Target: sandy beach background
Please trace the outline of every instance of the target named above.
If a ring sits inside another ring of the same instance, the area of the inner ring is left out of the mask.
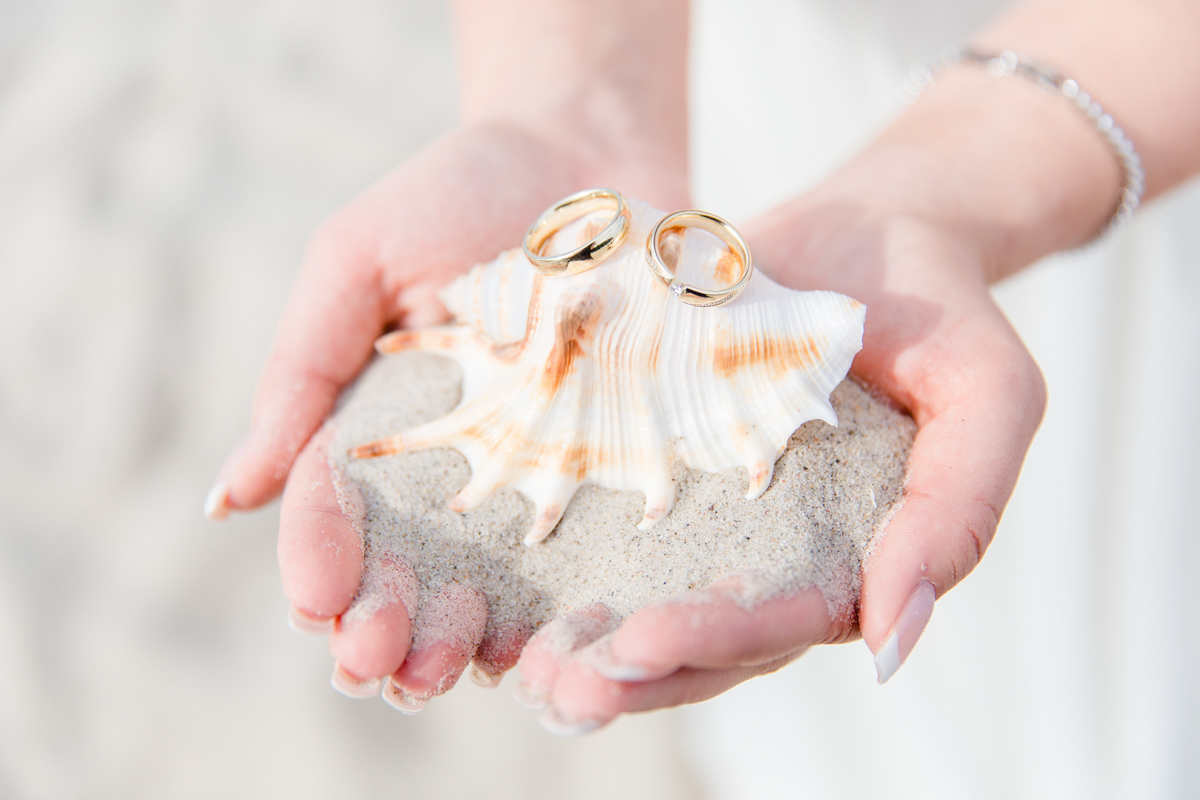
[[[701,708],[629,718],[586,740],[556,740],[500,691],[464,685],[410,720],[377,701],[354,702],[331,691],[325,642],[289,631],[274,560],[277,506],[216,525],[200,516],[201,501],[224,455],[245,430],[252,391],[308,235],[321,219],[455,121],[454,73],[444,6],[420,0],[294,0],[3,0],[0,4],[0,798],[380,797],[623,798],[780,797],[828,797],[1185,797],[1200,794],[1200,698],[1189,672],[1200,659],[1200,596],[1193,575],[1200,549],[1193,507],[1200,433],[1192,407],[1200,381],[1200,193],[1195,186],[1154,208],[1119,242],[1044,266],[997,291],[1049,378],[1052,405],[996,544],[978,574],[942,601],[914,659],[881,691],[862,644],[825,649]],[[907,4],[941,25],[926,29],[881,0],[853,3],[699,2],[697,85],[695,153],[697,202],[737,221],[811,182],[897,108],[892,89],[909,63],[961,38],[997,4]],[[779,84],[795,88],[797,102],[780,102]],[[843,25],[856,8],[875,22]],[[877,43],[913,33],[900,50]],[[854,69],[826,69],[851,54]]]

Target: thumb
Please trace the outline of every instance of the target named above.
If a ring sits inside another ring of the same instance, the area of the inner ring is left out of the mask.
[[[910,456],[910,473],[903,506],[890,523],[865,566],[859,620],[864,640],[875,656],[880,684],[888,680],[908,657],[933,613],[934,601],[958,583],[978,564],[994,535],[1002,512],[1011,494],[1027,450],[1044,408],[1044,389],[1037,368],[1028,360],[1029,368],[1003,377],[966,376],[965,384],[975,387],[970,396],[950,404],[921,425]]]

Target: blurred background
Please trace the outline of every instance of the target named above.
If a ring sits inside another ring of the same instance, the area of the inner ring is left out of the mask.
[[[1200,797],[1200,696],[1189,673],[1200,660],[1200,539],[1194,508],[1200,429],[1193,407],[1200,380],[1200,190],[1195,183],[1147,209],[1129,230],[1083,252],[1051,259],[995,290],[1047,375],[1051,406],[997,540],[979,572],[943,600],[910,663],[884,688],[862,643],[817,650],[789,668],[699,707],[630,718],[584,740],[554,739],[501,690],[463,684],[413,718],[332,692],[325,641],[290,632],[273,556],[277,506],[215,525],[199,509],[222,458],[244,431],[255,382],[310,231],[363,187],[456,123],[455,74],[446,7],[432,0],[155,0],[0,0],[0,798],[366,797],[628,798],[907,797]],[[900,108],[894,91],[910,64],[963,39],[1004,4],[869,0],[699,0],[694,4],[692,113],[695,202],[738,222],[817,181]]]

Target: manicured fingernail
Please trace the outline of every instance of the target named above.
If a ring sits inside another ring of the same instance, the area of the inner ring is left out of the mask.
[[[336,661],[331,678],[331,684],[334,689],[348,697],[356,699],[365,699],[374,696],[379,690],[381,680],[377,678],[361,680],[347,673]]]
[[[227,482],[221,480],[209,490],[204,503],[203,512],[209,520],[218,521],[226,519],[229,514],[228,499],[229,487]]]
[[[216,521],[225,520],[228,516],[230,511],[229,500],[229,477],[248,446],[249,438],[248,433],[230,451],[218,472],[213,486],[206,496],[204,504],[204,513],[207,518]]]
[[[293,606],[289,606],[287,619],[289,627],[298,633],[316,635],[329,635],[334,631],[335,618],[319,619],[308,615]]]
[[[472,683],[484,688],[495,688],[499,686],[503,678],[503,674],[491,674],[486,672],[479,668],[476,664],[472,663],[469,668],[469,677]]]
[[[921,581],[911,594],[886,640],[875,655],[878,680],[880,684],[887,682],[905,661],[917,642],[931,617],[936,597],[936,590],[929,581]]]
[[[415,715],[423,709],[428,701],[408,694],[404,691],[388,677],[385,682],[382,696],[385,702],[393,708],[406,715]]]
[[[538,717],[538,721],[545,730],[560,737],[576,737],[593,731],[601,727],[603,723],[595,720],[577,721],[567,719],[555,708],[551,706],[542,711]]]
[[[513,699],[520,705],[526,708],[534,710],[539,710],[547,707],[549,700],[549,692],[543,689],[536,688],[525,682],[522,682],[517,685],[512,694]]]
[[[610,635],[596,642],[588,648],[584,654],[585,662],[602,676],[612,681],[625,682],[635,682],[647,680],[651,675],[651,670],[646,667],[620,661],[615,656],[612,650],[612,639]]]

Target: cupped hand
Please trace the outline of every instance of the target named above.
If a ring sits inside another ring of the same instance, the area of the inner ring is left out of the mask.
[[[442,321],[446,315],[435,293],[463,270],[519,243],[530,222],[554,200],[589,186],[612,185],[663,205],[686,205],[686,177],[644,146],[631,158],[605,146],[593,129],[586,137],[573,137],[567,124],[537,124],[541,134],[510,124],[469,126],[449,134],[380,181],[323,225],[312,239],[255,397],[249,434],[228,459],[205,505],[210,518],[263,505],[283,491],[278,552],[283,588],[291,606],[290,621],[297,630],[330,635],[335,687],[352,696],[371,695],[386,678],[385,698],[402,710],[415,711],[426,699],[450,688],[472,658],[486,680],[512,667],[530,631],[519,626],[500,629],[484,639],[488,608],[482,595],[470,587],[456,586],[422,599],[410,564],[364,560],[363,543],[352,500],[337,497],[326,452],[333,430],[322,428],[339,394],[371,358],[375,340],[389,328],[418,327]],[[386,601],[354,605],[361,586],[369,582]]]
[[[863,348],[853,364],[853,372],[913,416],[918,425],[903,505],[887,527],[864,568],[858,615],[832,618],[823,598],[815,588],[771,599],[748,610],[740,599],[737,578],[640,610],[616,627],[595,625],[567,642],[554,630],[539,632],[525,649],[519,664],[524,682],[517,695],[531,705],[545,706],[541,719],[548,728],[563,733],[584,733],[622,714],[708,699],[749,678],[781,667],[813,645],[863,637],[875,656],[880,682],[887,680],[907,657],[931,615],[934,601],[974,569],[992,538],[1044,409],[1045,391],[1039,369],[987,292],[987,254],[972,238],[948,225],[883,204],[873,205],[869,190],[842,191],[836,180],[814,194],[785,205],[745,229],[757,263],[784,284],[800,289],[832,289],[857,298],[868,306]]]

